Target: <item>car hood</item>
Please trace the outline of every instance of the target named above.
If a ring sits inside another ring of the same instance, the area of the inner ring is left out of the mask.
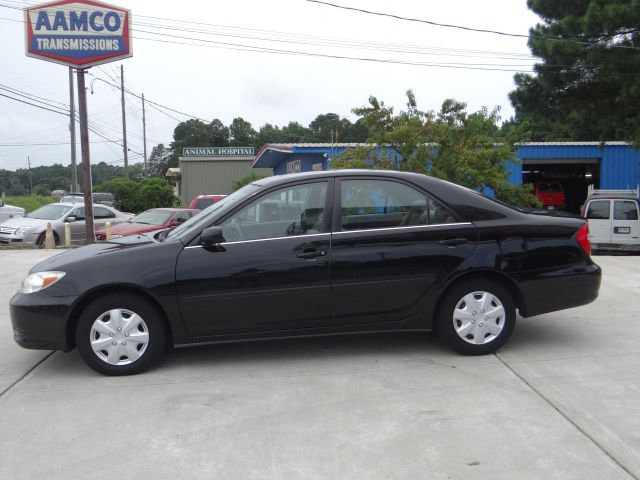
[[[129,222],[123,222],[125,223],[116,224],[111,227],[111,231],[112,235],[130,235],[138,233],[143,233],[157,230],[165,228],[164,226],[160,226],[141,223]],[[100,230],[104,233],[104,228]]]
[[[42,227],[46,228],[47,222],[55,222],[58,220],[49,220],[37,219],[26,217],[18,217],[7,220],[2,223],[2,226],[7,227],[13,228],[26,227]]]
[[[81,262],[106,255],[143,248],[161,244],[150,236],[144,235],[134,235],[108,241],[96,243],[77,248],[71,249],[61,253],[39,263],[32,268],[30,273],[41,271],[60,270],[65,270],[68,266]]]

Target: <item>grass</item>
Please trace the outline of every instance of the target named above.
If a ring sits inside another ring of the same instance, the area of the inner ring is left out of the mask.
[[[57,197],[29,195],[23,196],[7,196],[4,200],[5,203],[11,205],[24,208],[27,213],[29,213],[44,205],[51,203],[58,202],[59,200]]]

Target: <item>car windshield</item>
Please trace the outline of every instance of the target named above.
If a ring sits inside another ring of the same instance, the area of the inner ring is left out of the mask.
[[[181,239],[190,237],[196,233],[198,233],[212,222],[212,218],[227,210],[237,203],[250,196],[260,189],[260,185],[256,183],[252,183],[240,189],[208,207],[204,210],[183,223],[168,234],[167,238]]]
[[[27,215],[27,217],[31,218],[47,220],[56,220],[60,218],[70,211],[72,207],[66,205],[54,204],[48,204],[34,211]]]
[[[538,185],[538,191],[541,192],[561,192],[561,189],[558,183],[542,183]]]
[[[130,219],[129,222],[133,223],[137,223],[161,226],[165,224],[173,214],[173,212],[164,210],[148,210]]]

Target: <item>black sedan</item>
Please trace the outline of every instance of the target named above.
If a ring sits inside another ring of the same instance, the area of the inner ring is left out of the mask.
[[[515,327],[516,312],[525,317],[586,304],[597,298],[602,271],[591,259],[585,219],[547,216],[522,212],[465,188],[427,176],[403,172],[347,170],[286,175],[259,180],[235,192],[170,232],[131,236],[62,253],[35,266],[10,302],[15,342],[26,348],[71,350],[76,346],[89,366],[105,375],[137,374],[158,360],[167,347],[204,343],[361,332],[436,330],[443,340],[459,353],[474,355],[491,353],[505,343]]]

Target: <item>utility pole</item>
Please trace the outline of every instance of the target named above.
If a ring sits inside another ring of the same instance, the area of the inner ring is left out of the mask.
[[[32,180],[31,169],[30,160],[30,156],[28,156],[28,164],[29,180],[30,190],[30,194],[32,194]]]
[[[144,174],[146,177],[147,173],[147,157],[146,134],[146,126],[145,103],[144,94],[143,92],[141,96],[142,100],[142,106],[143,134],[143,144],[144,166]]]
[[[89,148],[88,121],[87,104],[85,82],[85,69],[77,69],[77,75],[78,87],[79,107],[80,133],[82,160],[82,176],[84,196],[86,235],[86,244],[94,243],[95,237],[93,215],[93,202],[91,186],[90,155]]]
[[[124,85],[124,80],[123,65],[121,65],[121,100],[122,114],[123,136],[123,142],[124,164],[124,169],[125,177],[128,178],[128,150],[127,145],[126,122],[125,106]]]
[[[78,189],[76,155],[76,141],[75,118],[75,97],[73,79],[73,68],[69,66],[69,77],[70,99],[70,132],[71,154],[71,192],[74,193],[78,191]]]

